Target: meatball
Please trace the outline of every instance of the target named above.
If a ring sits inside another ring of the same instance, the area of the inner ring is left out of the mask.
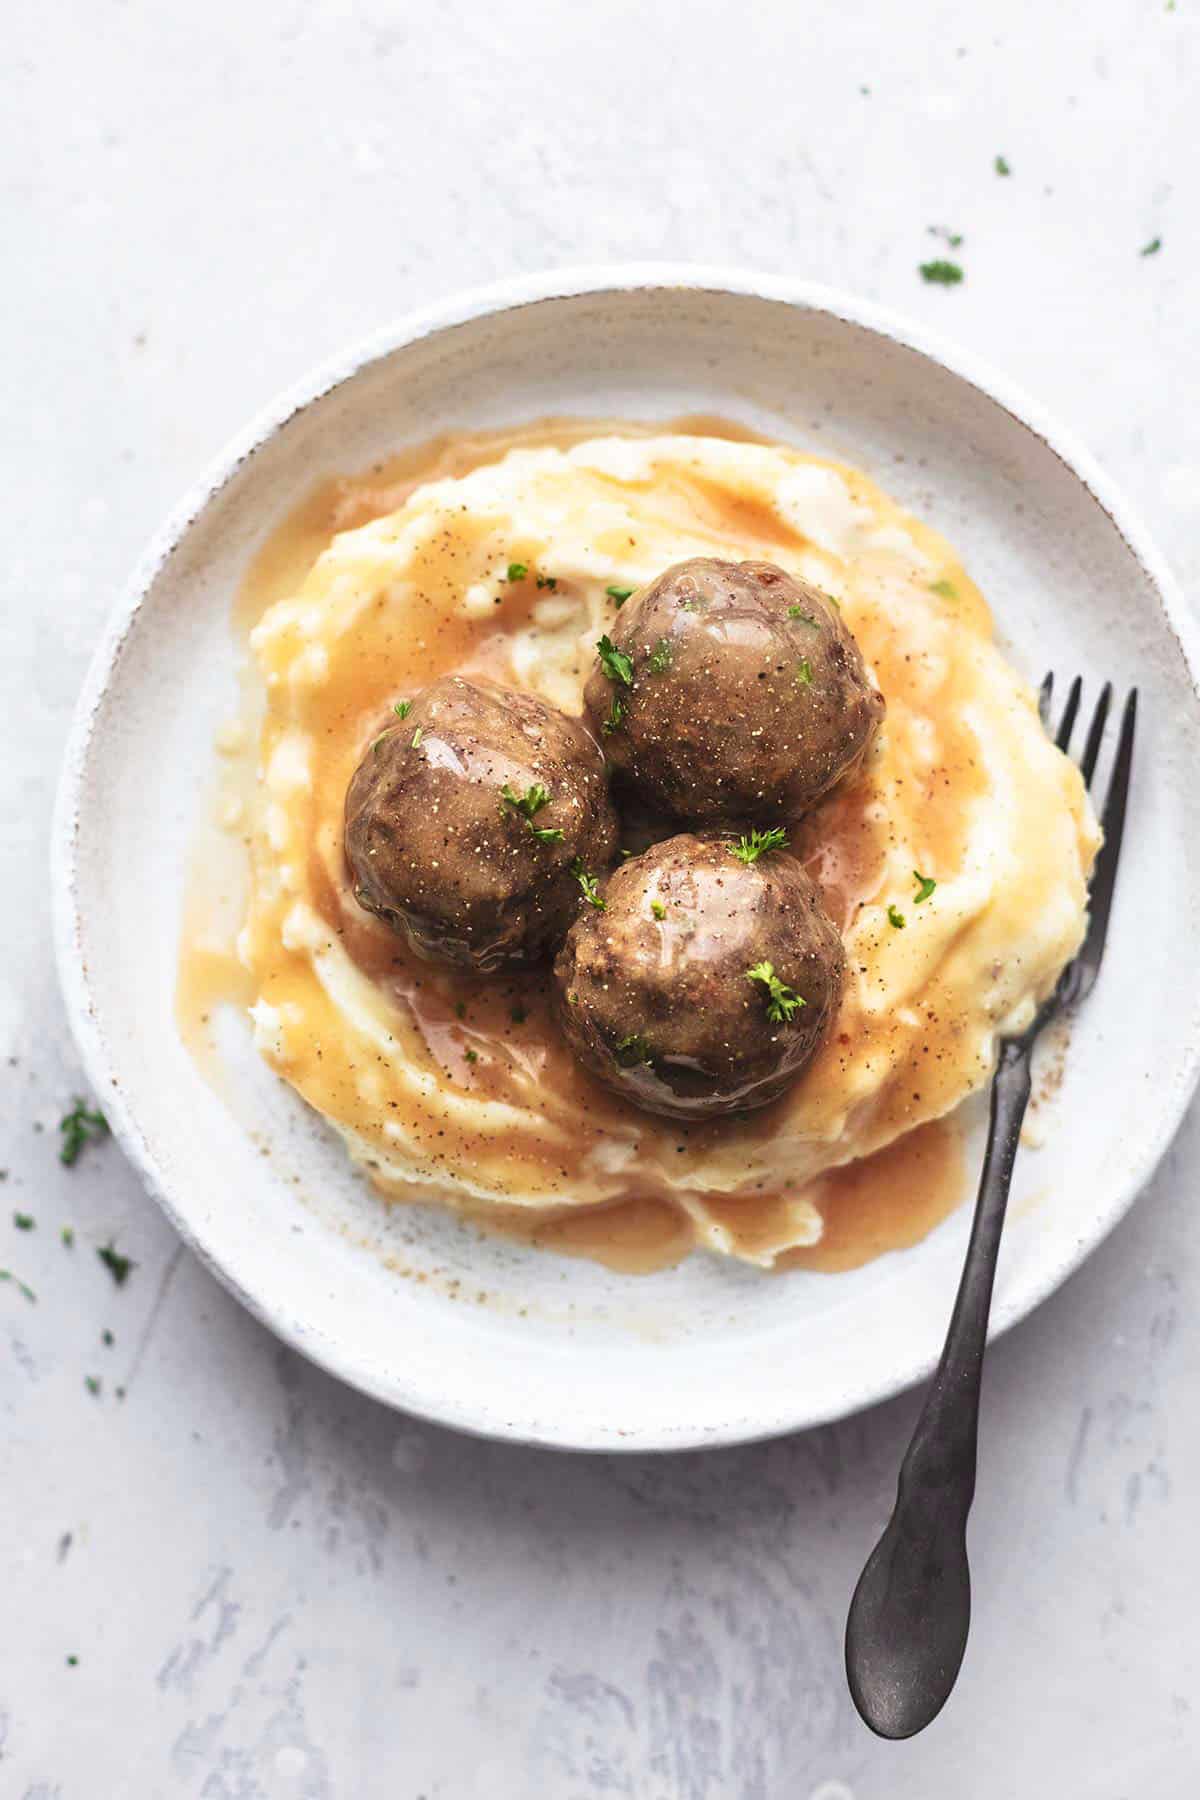
[[[603,874],[615,852],[617,825],[600,750],[584,724],[529,693],[453,676],[434,681],[368,748],[348,788],[345,810],[345,848],[359,903],[406,936],[418,953],[488,972],[530,963],[554,949],[584,898],[590,876]]]
[[[777,1098],[817,1050],[840,999],[844,971],[842,940],[822,906],[818,890],[797,860],[781,848],[754,855],[759,838],[737,840],[732,835],[684,833],[660,843],[617,868],[603,889],[604,910],[586,910],[573,923],[555,962],[555,1003],[563,1033],[580,1060],[607,1085],[647,1110],[689,1120],[758,1107]]]
[[[613,766],[628,776],[648,802],[683,820],[701,822],[792,819],[807,811],[864,758],[885,712],[885,702],[868,675],[856,642],[829,596],[770,563],[699,558],[675,564],[644,588],[621,612],[586,684],[585,708]]]

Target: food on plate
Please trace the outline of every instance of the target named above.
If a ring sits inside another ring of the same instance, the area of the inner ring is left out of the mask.
[[[345,814],[345,846],[359,904],[403,933],[416,951],[487,972],[530,963],[556,947],[580,905],[579,868],[602,875],[616,851],[617,828],[601,752],[585,726],[535,695],[452,674],[393,704],[391,722],[370,742],[348,787]]]
[[[592,728],[605,735],[607,756],[650,804],[687,821],[787,820],[805,813],[864,759],[886,707],[835,600],[816,586],[765,560],[731,561],[709,556],[683,560],[653,579],[623,607],[604,640],[584,693]]]
[[[844,967],[842,942],[810,877],[786,850],[783,830],[741,836],[677,834],[621,865],[604,886],[599,905],[583,909],[568,933],[554,969],[558,1015],[566,1041],[598,1079],[636,1104],[679,1119],[699,1119],[759,1107],[778,1097],[815,1053],[840,999]]]
[[[613,1234],[642,1207],[669,1214],[679,1240],[765,1267],[820,1253],[823,1232],[850,1261],[844,1218],[827,1200],[844,1173],[860,1204],[868,1158],[918,1145],[990,1078],[1000,1034],[1024,1027],[1081,941],[1098,830],[1078,772],[1045,736],[1031,689],[996,647],[985,602],[949,545],[857,470],[789,448],[699,430],[558,424],[408,454],[404,466],[332,484],[280,530],[242,603],[253,616],[243,789],[229,814],[249,843],[248,897],[238,943],[240,979],[262,1056],[336,1130],[381,1193],[556,1234],[589,1218]],[[564,1029],[551,960],[565,936],[559,964],[578,1000]]]

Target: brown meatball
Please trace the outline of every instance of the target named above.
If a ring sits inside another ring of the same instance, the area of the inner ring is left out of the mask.
[[[359,902],[405,935],[420,953],[489,972],[532,962],[555,948],[584,898],[579,873],[602,874],[615,854],[617,827],[600,750],[584,724],[529,693],[453,676],[438,680],[415,697],[402,722],[395,721],[369,746],[348,789],[345,812],[345,847]]]
[[[643,1108],[677,1118],[694,1119],[762,1106],[779,1096],[814,1054],[840,1001],[845,959],[838,932],[823,909],[818,891],[798,861],[784,850],[773,850],[746,864],[735,853],[738,840],[725,834],[680,834],[618,867],[603,889],[604,910],[582,912],[565,938],[554,967],[556,1007],[565,1036],[576,1054],[603,1082]]]
[[[703,822],[792,819],[807,811],[863,758],[885,713],[885,702],[868,675],[857,645],[830,597],[772,564],[699,558],[673,565],[626,604],[611,629],[615,655],[603,653],[586,684],[585,709],[612,765],[626,774],[648,802],[684,820]]]

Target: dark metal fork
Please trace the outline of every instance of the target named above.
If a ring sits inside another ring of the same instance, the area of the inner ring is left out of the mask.
[[[970,1620],[970,1576],[964,1535],[975,1488],[980,1389],[993,1282],[1021,1126],[1030,1092],[1033,1046],[1046,1024],[1087,997],[1096,979],[1103,955],[1121,847],[1136,728],[1137,689],[1126,700],[1102,822],[1105,837],[1090,882],[1088,927],[1082,947],[1027,1030],[1002,1042],[991,1097],[989,1134],[966,1259],[942,1354],[899,1474],[896,1507],[856,1586],[846,1627],[846,1667],[852,1697],[864,1721],[880,1736],[899,1740],[919,1732],[937,1715],[953,1688],[965,1650]],[[1111,684],[1105,685],[1095,708],[1079,767],[1086,785],[1091,785],[1112,700]],[[1082,682],[1074,679],[1054,739],[1067,752],[1081,703]],[[1048,728],[1053,694],[1053,675],[1046,675],[1038,708]]]

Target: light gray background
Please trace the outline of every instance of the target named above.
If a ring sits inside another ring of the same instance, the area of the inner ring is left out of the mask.
[[[215,0],[184,8],[133,0],[19,0],[5,9],[0,386],[3,782],[0,1261],[36,1289],[37,1305],[0,1285],[0,1796],[28,1800],[419,1800],[584,1800],[965,1800],[1192,1797],[1200,1779],[1200,1436],[1196,1115],[1134,1214],[1075,1280],[992,1354],[973,1541],[977,1618],[966,1666],[948,1713],[913,1745],[877,1745],[857,1722],[843,1688],[839,1635],[856,1572],[888,1509],[913,1398],[786,1443],[668,1460],[567,1458],[475,1443],[385,1412],[280,1349],[186,1254],[110,1144],[61,1170],[55,1125],[79,1078],[50,966],[45,850],[58,757],[86,659],[116,588],[160,515],[230,433],[276,389],[349,339],[453,287],[547,264],[650,256],[743,263],[842,285],[931,322],[983,353],[1076,427],[1144,510],[1193,598],[1200,580],[1200,251],[1196,231],[1200,0],[865,3],[352,4],[350,0]],[[967,283],[951,292],[920,283],[936,223],[963,232]],[[120,1292],[94,1257],[111,1233],[139,1266]]]

